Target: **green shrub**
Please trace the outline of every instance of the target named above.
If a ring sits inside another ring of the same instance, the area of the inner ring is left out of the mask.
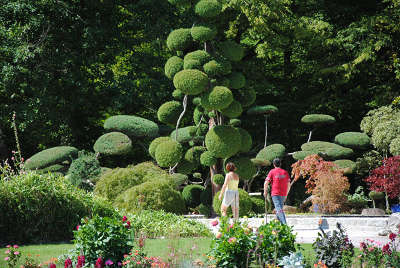
[[[205,123],[201,123],[203,124],[198,125],[196,133],[196,136],[205,136],[208,131],[209,127],[209,125]]]
[[[271,161],[262,159],[254,158],[251,159],[251,160],[255,166],[262,167],[266,167],[271,165]]]
[[[157,146],[155,153],[155,157],[158,164],[162,167],[171,167],[178,163],[182,157],[183,152],[183,148],[181,144],[173,140],[169,140],[162,143]]]
[[[222,115],[223,115],[229,118],[236,118],[240,116],[242,114],[243,110],[241,105],[238,101],[234,100],[233,100],[229,106],[221,110]]]
[[[78,154],[78,149],[68,146],[59,146],[51,148],[39,152],[35,154],[28,159],[27,159],[25,163],[24,168],[29,170],[40,169],[47,167],[52,165],[61,163],[65,161],[72,161],[72,159],[76,158]]]
[[[352,156],[353,154],[353,150],[349,148],[343,147],[339,148],[328,148],[325,150],[321,150],[319,153],[320,156],[326,160],[335,160],[339,159],[348,158]]]
[[[193,98],[192,102],[200,112],[205,111],[202,109],[204,108],[200,106],[201,104],[201,99],[200,97],[196,97],[194,98]]]
[[[221,3],[217,0],[200,0],[195,6],[195,13],[199,16],[205,18],[213,18],[217,16],[221,13],[222,9],[222,7]]]
[[[209,110],[221,110],[228,107],[232,102],[233,100],[233,95],[231,91],[227,87],[219,86],[215,86],[211,91],[204,93],[201,97],[201,105],[205,108]]]
[[[216,164],[217,160],[216,158],[211,152],[207,151],[205,152],[203,152],[200,156],[200,161],[201,165],[206,166],[212,166]]]
[[[201,204],[203,204],[209,207],[213,206],[212,205],[213,200],[212,197],[212,188],[210,184],[201,194],[200,198],[201,202]]]
[[[172,93],[173,98],[177,100],[182,100],[184,98],[184,94],[179,90],[175,89]]]
[[[239,152],[249,152],[252,146],[252,138],[250,134],[244,129],[240,128],[237,128],[240,133],[241,137],[241,146],[239,150]]]
[[[199,25],[194,25],[191,29],[191,34],[194,41],[198,42],[203,43],[210,40],[214,39],[217,34],[217,30],[215,26],[214,25],[206,24],[197,24]]]
[[[173,31],[168,35],[167,40],[167,47],[172,51],[183,51],[185,50],[192,44],[191,29],[187,29],[181,28]]]
[[[85,256],[85,263],[95,263],[100,255],[104,261],[111,260],[114,264],[122,261],[126,253],[130,251],[134,244],[134,231],[130,226],[130,222],[128,223],[121,217],[102,217],[96,216],[92,218],[84,221],[77,231],[74,231],[74,243],[75,247],[74,250],[76,254]]]
[[[239,127],[241,125],[241,121],[242,120],[238,119],[234,118],[236,119],[230,119],[229,121],[229,125],[236,127]],[[242,140],[242,147],[244,143],[243,142],[243,136],[247,136],[246,135],[242,135],[242,134],[241,132]],[[237,129],[240,131],[240,128]]]
[[[266,213],[265,212],[265,200],[260,196],[251,196],[252,205],[252,209],[255,213],[260,214]]]
[[[167,212],[172,212],[178,214],[182,214],[185,210],[185,205],[180,192],[173,189],[171,182],[163,179],[158,180],[149,181],[133,187],[120,194],[115,200],[114,205],[120,209],[124,209],[129,212],[135,213],[144,210],[163,210]]]
[[[398,138],[394,138],[391,142],[389,146],[389,150],[392,155],[397,156],[395,155],[400,155],[400,137],[396,137]]]
[[[202,146],[194,146],[187,150],[184,157],[185,159],[186,160],[191,163],[197,168],[200,163],[200,155],[207,150],[206,149],[206,148]]]
[[[224,62],[222,61],[212,60],[203,65],[204,72],[208,75],[212,77],[228,74],[231,72],[231,65],[226,63],[226,61]]]
[[[163,142],[171,140],[171,138],[169,137],[158,137],[151,142],[149,146],[149,153],[152,158],[155,159],[155,154],[156,148],[157,148],[159,144],[163,143]]]
[[[186,126],[188,127],[178,128],[178,135],[177,140],[179,143],[183,143],[191,141],[194,137],[196,133],[196,127],[194,126]],[[170,138],[175,140],[176,136],[176,130],[175,130],[170,134]]]
[[[195,95],[199,94],[205,90],[207,88],[209,80],[206,74],[198,70],[182,70],[175,75],[173,81],[175,88],[179,90],[184,94],[191,95]]]
[[[385,198],[385,193],[383,192],[370,191],[369,195],[368,196],[373,200],[381,200]]]
[[[177,73],[183,69],[183,65],[184,63],[182,58],[176,56],[172,56],[172,57],[168,59],[166,63],[164,68],[165,74],[168,78],[172,80],[176,73]]]
[[[345,175],[352,174],[355,172],[356,164],[354,161],[349,160],[345,159],[340,159],[342,160],[337,160],[333,162],[339,167],[337,168],[342,169]]]
[[[253,89],[245,89],[241,88],[243,89],[236,90],[233,92],[234,96],[234,98],[240,102],[243,108],[249,107],[250,106],[255,102],[256,98],[256,91]]]
[[[336,148],[338,149],[343,148],[343,147],[337,144],[323,141],[310,141],[312,142],[304,143],[301,147],[301,149],[304,151],[318,151],[318,152],[326,150],[328,148]]]
[[[310,155],[318,154],[318,151],[317,150],[314,150],[310,151],[299,151],[295,152],[292,156],[296,161],[300,160],[304,160],[304,158]]]
[[[200,213],[199,214],[206,216],[204,217],[209,217],[211,214],[211,209],[210,207],[205,205],[201,203],[197,208],[196,206],[196,210]]]
[[[252,210],[252,202],[249,195],[245,190],[239,189],[239,217],[248,216]],[[219,215],[221,215],[221,206],[222,200],[219,200],[219,195],[220,191],[214,195],[213,204],[213,208],[215,212]],[[232,217],[231,207],[226,211],[228,212],[228,216]]]
[[[197,50],[186,54],[184,58],[184,61],[188,61],[193,60],[197,61],[202,65],[208,61],[209,61],[211,57],[209,53],[203,50]]]
[[[223,185],[225,181],[225,177],[221,174],[215,174],[214,176],[213,174],[212,181],[212,182],[218,185]]]
[[[281,144],[272,144],[260,150],[256,157],[256,158],[270,161],[271,162],[276,158],[282,158],[285,156],[286,148]]]
[[[112,116],[107,119],[104,123],[104,129],[108,132],[121,132],[130,137],[142,138],[145,137],[158,137],[158,125],[154,122],[144,118],[130,115],[118,115],[116,116]]]
[[[246,83],[246,80],[244,75],[240,72],[233,72],[229,75],[228,79],[230,80],[230,87],[234,89],[239,89],[244,87]]]
[[[173,5],[177,5],[176,6],[189,4],[191,2],[188,0],[168,0],[169,3]]]
[[[175,237],[177,233],[181,237],[204,237],[211,236],[210,230],[203,224],[196,221],[185,218],[172,213],[168,213],[163,211],[155,211],[143,210],[136,214],[130,215],[128,213],[128,218],[131,222],[131,226],[137,233],[141,233],[148,238],[171,237]]]
[[[86,217],[90,217],[96,214],[103,216],[113,216],[115,212],[111,205],[103,199],[79,189],[70,184],[64,177],[58,176],[51,173],[45,176],[29,172],[8,181],[0,180],[0,209],[1,213],[0,222],[0,227],[1,239],[3,242],[10,241],[17,243],[33,243],[46,242],[69,241],[73,236],[72,232],[79,223],[81,218]]]
[[[182,185],[187,183],[188,181],[188,176],[184,174],[178,173],[174,173],[171,175],[176,186],[176,188],[177,188]]]
[[[197,70],[201,69],[202,66],[200,62],[196,60],[188,60],[184,61],[184,70],[193,69],[199,69]]]
[[[354,149],[367,149],[371,144],[371,143],[370,139],[367,134],[359,132],[346,132],[336,135],[335,139],[335,143],[337,143],[345,147],[348,147]]]
[[[203,186],[199,185],[192,185],[194,184],[185,186],[182,192],[182,197],[187,207],[194,208],[200,204],[200,198],[201,194],[205,189]]]
[[[196,165],[193,163],[192,163],[185,159],[182,159],[177,166],[177,172],[184,174],[186,174],[186,175],[191,173],[196,169]]]
[[[219,49],[223,56],[229,60],[234,62],[238,62],[239,61],[243,58],[244,54],[244,50],[242,46],[241,48],[241,45],[234,42],[235,41],[228,40],[219,44]]]
[[[208,151],[212,153],[215,157],[222,158],[226,158],[230,157],[235,154],[240,150],[241,142],[241,137],[240,132],[236,129],[230,126],[218,125],[209,130],[205,138],[205,143]]]
[[[125,155],[129,153],[132,149],[132,142],[128,136],[120,132],[111,132],[103,135],[98,138],[95,143],[93,147],[94,151],[101,154],[108,155]]]
[[[159,121],[165,124],[175,125],[180,115],[183,110],[183,108],[180,102],[176,101],[168,101],[161,105],[158,110],[157,115]]]
[[[100,163],[97,159],[95,154],[92,153],[80,152],[79,157],[72,162],[70,167],[68,171],[68,178],[73,185],[86,189],[93,189],[93,184],[92,179],[100,175],[101,171]]]
[[[306,115],[301,118],[301,122],[307,124],[318,126],[319,125],[327,124],[331,124],[335,122],[336,121],[335,118],[329,115],[321,114],[308,114],[310,115]]]
[[[68,171],[69,167],[68,165],[60,164],[53,164],[55,165],[48,166],[48,167],[36,170],[35,171],[36,173],[41,174],[46,174],[50,172],[51,173],[61,173],[65,175]]]
[[[252,178],[256,173],[257,171],[256,167],[250,159],[245,157],[232,157],[234,158],[225,159],[224,163],[224,167],[227,162],[232,162],[235,164],[236,168],[235,172],[238,174],[240,179],[243,180],[248,180]],[[225,172],[227,172],[226,169]]]
[[[262,114],[266,115],[274,113],[278,111],[278,108],[272,105],[267,105],[263,106],[255,106],[249,109],[247,112],[250,115],[257,115]]]

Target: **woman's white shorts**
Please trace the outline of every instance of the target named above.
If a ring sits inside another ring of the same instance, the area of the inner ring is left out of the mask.
[[[224,198],[222,203],[226,206],[230,206],[230,205],[235,208],[238,208],[239,206],[239,194],[237,190],[226,190],[224,196]]]

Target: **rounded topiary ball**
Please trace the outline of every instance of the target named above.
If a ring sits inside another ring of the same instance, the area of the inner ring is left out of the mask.
[[[271,162],[276,158],[280,158],[282,159],[285,155],[286,149],[284,145],[280,144],[272,144],[260,150],[256,157],[256,158],[270,161]]]
[[[334,161],[334,165],[335,163],[339,169],[343,170],[343,173],[346,175],[353,174],[355,170],[356,167],[356,163],[353,161],[345,159],[340,159],[342,160],[338,160]]]
[[[294,159],[298,161],[299,160],[305,160],[303,159],[310,155],[318,154],[318,151],[312,150],[306,150],[304,151],[299,151],[295,152],[292,156]]]
[[[238,44],[233,41],[229,40],[228,40],[221,43],[220,42],[219,49],[220,51],[223,56],[229,60],[234,62],[238,62],[239,61],[243,58],[244,54],[244,49]]]
[[[278,108],[272,105],[267,105],[263,106],[255,106],[249,109],[247,112],[250,115],[260,115],[258,114],[268,115],[274,113],[278,111]]]
[[[165,124],[175,125],[180,115],[183,110],[183,108],[180,102],[176,101],[168,101],[160,106],[157,113],[157,118],[158,116],[159,121]]]
[[[170,135],[171,139],[176,139],[178,142],[183,143],[193,140],[196,133],[196,127],[194,126],[186,126],[188,127],[178,128],[178,135],[177,140],[176,137],[176,130],[172,131],[172,132]]]
[[[240,102],[243,108],[249,107],[250,106],[255,102],[256,98],[256,91],[253,89],[245,89],[241,88],[243,89],[236,90],[233,92],[234,96],[234,98]]]
[[[221,110],[222,115],[223,115],[229,118],[234,118],[238,117],[242,114],[243,110],[241,105],[238,101],[234,100],[233,100],[229,106]]]
[[[335,122],[336,121],[335,118],[329,115],[323,114],[308,114],[310,115],[306,115],[301,118],[301,122],[306,124],[313,125],[318,125],[331,124]]]
[[[210,167],[211,166],[215,165],[217,161],[216,157],[210,152],[208,151],[204,152],[200,155],[200,161],[201,165]]]
[[[149,153],[151,157],[155,159],[155,153],[157,146],[164,142],[167,141],[171,140],[171,138],[169,137],[158,137],[151,142],[149,146]]]
[[[207,150],[206,149],[206,148],[202,146],[195,146],[187,150],[184,157],[185,159],[186,160],[191,163],[197,167],[200,163],[200,155]]]
[[[182,70],[183,68],[184,61],[180,57],[174,56],[170,58],[169,58],[166,63],[164,68],[165,74],[168,78],[172,80],[175,74]]]
[[[328,148],[325,150],[321,151],[318,153],[324,160],[328,160],[330,161],[334,160],[350,158],[353,155],[354,151],[350,148],[348,148],[340,146],[342,148]]]
[[[182,197],[187,207],[193,208],[199,205],[200,203],[200,198],[201,194],[205,189],[203,186],[199,185],[188,185],[186,186],[185,186],[182,192]]]
[[[172,93],[173,98],[178,100],[182,100],[184,96],[184,94],[179,90],[175,89]]]
[[[225,177],[221,174],[217,174],[213,175],[212,179],[213,183],[217,184],[218,185],[223,185],[225,180]]]
[[[197,136],[202,136],[206,135],[207,131],[208,133],[209,125],[205,123],[203,123],[199,125],[197,130],[196,133]]]
[[[236,127],[240,126],[241,124],[241,120],[239,119],[230,119],[229,124],[230,125]]]
[[[179,162],[182,157],[183,153],[183,149],[181,144],[173,140],[169,140],[163,142],[157,146],[155,153],[155,158],[158,164],[162,167],[168,167],[173,166],[177,163]]]
[[[199,69],[197,70],[201,69],[202,66],[200,62],[196,60],[188,60],[184,61],[184,70],[193,69]]]
[[[167,40],[167,44],[168,48],[172,51],[183,51],[191,45],[192,43],[191,29],[187,29],[181,28],[173,31],[168,35]]]
[[[265,212],[265,201],[262,197],[258,196],[252,196],[251,198],[250,196],[252,203],[252,209],[255,213],[260,214],[266,213]]]
[[[338,149],[343,148],[343,147],[337,144],[329,142],[321,141],[310,141],[312,142],[305,143],[301,145],[301,149],[304,151],[323,151],[329,148],[336,148]]]
[[[255,166],[262,167],[266,167],[271,165],[271,162],[269,160],[265,160],[256,158],[252,158],[251,160]]]
[[[234,89],[239,89],[244,87],[246,83],[246,80],[244,75],[240,72],[233,72],[229,75],[228,79],[230,80],[230,87]]]
[[[205,18],[213,18],[217,16],[221,13],[222,9],[222,5],[219,1],[215,0],[200,0],[195,6],[195,13],[199,16]]]
[[[179,90],[183,93],[189,95],[195,95],[199,94],[205,90],[207,88],[209,80],[206,74],[198,70],[182,70],[175,75],[173,81],[175,88]]]
[[[202,65],[209,61],[211,57],[211,55],[207,52],[203,50],[197,50],[186,54],[184,58],[184,61],[188,61],[193,60],[197,61]]]
[[[226,64],[224,64],[215,60],[212,60],[203,65],[204,72],[208,75],[213,77],[223,75],[230,71],[231,68],[227,68]]]
[[[188,176],[184,174],[178,173],[174,173],[171,175],[172,177],[176,187],[178,187],[182,185],[187,183],[188,181]]]
[[[145,137],[157,137],[159,129],[158,125],[154,122],[144,118],[136,116],[128,115],[119,115],[115,116],[108,117],[104,124],[104,129],[109,132],[115,131],[116,132],[121,132],[125,134],[130,137],[144,138]]]
[[[241,144],[239,152],[244,152],[242,153],[249,152],[252,146],[252,138],[250,134],[244,129],[240,128],[237,128],[240,133],[241,137]]]
[[[220,86],[215,86],[210,92],[206,92],[206,93],[202,95],[201,102],[202,106],[207,109],[210,110],[221,110],[226,108],[232,103],[233,99],[233,95],[231,91],[226,87]]]
[[[187,175],[191,173],[196,169],[196,165],[194,163],[190,162],[185,159],[182,159],[179,163],[176,168],[177,172]]]
[[[235,154],[240,150],[241,144],[241,136],[239,131],[233,127],[229,126],[219,125],[220,126],[215,126],[207,132],[205,139],[205,143],[208,151],[212,153],[215,157],[222,158],[226,158],[230,157]]]
[[[200,107],[196,107],[194,110],[193,115],[193,119],[195,124],[198,125],[201,121],[202,116],[204,115],[201,108]]]
[[[191,33],[193,40],[199,42],[203,43],[210,40],[214,39],[217,34],[217,30],[215,26],[208,24],[198,24],[200,25],[196,25],[191,28]]]
[[[239,217],[248,216],[249,214],[252,210],[252,203],[251,199],[249,195],[245,190],[239,189]],[[222,201],[218,199],[220,192],[220,191],[215,194],[213,201],[213,208],[215,212],[219,215],[221,215],[221,205]],[[232,217],[232,214],[231,209],[228,209],[228,216]]]
[[[124,155],[128,153],[132,150],[132,142],[130,138],[126,135],[120,132],[111,132],[103,135],[98,138],[95,143],[93,147],[94,151],[101,154],[108,155]]]
[[[383,192],[370,191],[369,195],[368,196],[373,200],[381,200],[385,198],[385,193]]]
[[[354,149],[364,149],[368,148],[371,144],[370,138],[369,138],[367,134],[360,132],[344,132],[335,136],[335,143],[339,144],[345,147],[348,147]]]
[[[256,167],[252,161],[248,158],[244,157],[234,157],[230,159],[225,159],[224,163],[224,167],[227,162],[232,162],[235,164],[236,168],[235,172],[239,175],[239,178],[243,180],[247,180],[251,179],[255,175],[257,171]],[[226,169],[225,172],[227,172]]]
[[[29,170],[40,169],[56,164],[61,163],[67,160],[71,161],[76,158],[77,158],[78,154],[78,150],[74,147],[68,146],[59,146],[51,148],[39,152],[30,157],[25,163],[24,168]]]

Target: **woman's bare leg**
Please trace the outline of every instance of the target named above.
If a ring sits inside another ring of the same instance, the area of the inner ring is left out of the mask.
[[[222,204],[221,205],[221,215],[225,217],[227,216],[227,206],[226,206]]]

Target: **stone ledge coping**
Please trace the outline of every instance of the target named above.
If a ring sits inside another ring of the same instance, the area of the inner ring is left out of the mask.
[[[390,217],[390,215],[378,216],[368,216],[356,214],[342,215],[317,215],[319,214],[313,215],[301,215],[287,214],[285,215],[287,219],[290,218],[375,218],[379,219],[380,218],[385,219]],[[184,215],[184,217],[188,218],[199,219],[211,219],[213,218],[208,218],[203,215],[199,214],[193,214],[188,215]],[[246,219],[264,219],[264,217],[249,217]],[[267,218],[271,217],[275,217],[275,214],[267,214]],[[243,218],[244,217],[240,218],[243,219]]]

